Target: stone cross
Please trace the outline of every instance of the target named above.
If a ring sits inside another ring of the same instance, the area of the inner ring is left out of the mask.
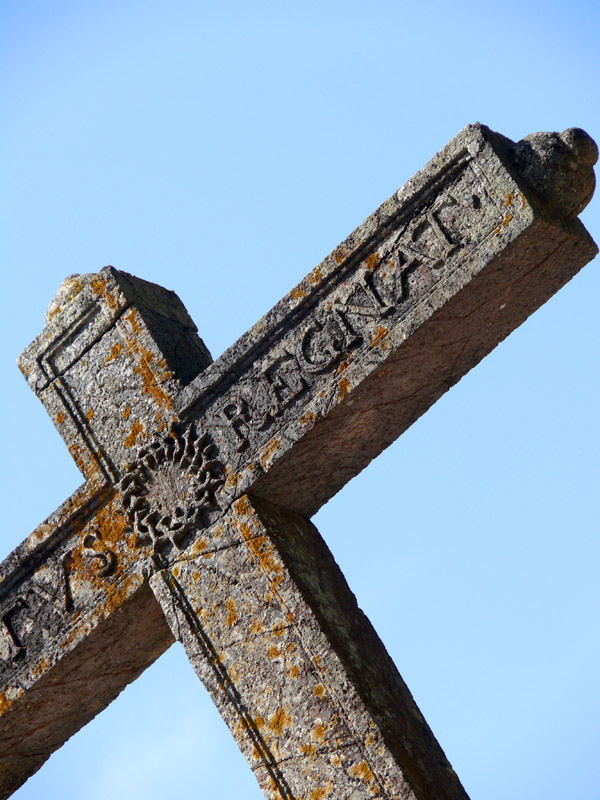
[[[44,330],[20,357],[19,367],[49,413],[86,481],[8,557],[0,569],[0,797],[8,797],[69,737],[92,718],[176,640],[180,641],[250,765],[265,795],[272,800],[463,799],[467,796],[368,619],[362,614],[334,559],[308,518],[598,252],[577,216],[592,196],[597,146],[582,130],[532,135],[517,144],[479,124],[468,126],[357,229],[243,337],[213,363],[179,299],[171,292],[107,266],[97,274],[68,277],[49,307]]]

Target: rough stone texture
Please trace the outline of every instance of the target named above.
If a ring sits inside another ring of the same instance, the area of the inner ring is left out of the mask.
[[[397,800],[467,797],[371,624],[362,613],[324,541],[311,523],[298,515],[261,500],[243,497],[168,569],[156,573],[150,581],[176,639],[182,642],[192,665],[208,689],[268,798],[307,800],[329,797],[358,800],[376,797]]]
[[[516,144],[478,124],[466,127],[214,364],[175,294],[109,267],[94,275],[68,277],[50,306],[45,329],[20,358],[21,369],[59,430],[87,482],[6,560],[0,569],[0,798],[8,795],[67,738],[103,707],[173,640],[146,582],[154,574],[169,575],[169,566],[190,554],[243,494],[249,493],[307,518],[598,252],[596,246],[575,216],[592,196],[597,148],[585,133],[574,128],[562,134],[536,134]],[[410,775],[412,763],[438,763],[433,739],[400,730],[396,752],[389,731],[395,724],[380,718],[378,727],[415,797],[430,797]],[[353,680],[361,675],[339,641],[332,652]],[[140,631],[115,645],[115,632],[135,617]],[[282,563],[302,588],[303,572],[280,553]],[[82,685],[95,674],[90,693],[72,691],[73,675]],[[332,626],[305,598],[319,624]],[[116,649],[113,668],[97,670]],[[367,716],[376,700],[362,698]],[[387,674],[386,656],[376,666]]]

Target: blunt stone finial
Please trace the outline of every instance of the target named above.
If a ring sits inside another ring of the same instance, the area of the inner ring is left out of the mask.
[[[553,132],[533,133],[515,143],[502,137],[505,150],[518,173],[550,211],[558,217],[571,218],[577,216],[587,205],[591,199],[595,188],[595,178],[593,167],[598,159],[598,145],[586,132],[579,128],[569,128],[561,133]]]

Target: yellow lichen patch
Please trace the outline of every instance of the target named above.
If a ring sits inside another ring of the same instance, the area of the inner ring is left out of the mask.
[[[227,611],[227,616],[225,622],[228,627],[232,627],[237,620],[237,614],[235,602],[234,598],[228,597],[225,602],[225,606]]]
[[[123,349],[123,344],[119,342],[115,342],[111,347],[109,354],[105,359],[105,364],[115,359],[119,356]]]
[[[290,667],[287,674],[291,679],[295,679],[297,678],[299,673],[299,669],[298,666],[294,665]]]
[[[338,380],[338,391],[339,399],[344,399],[350,391],[350,382],[345,378],[343,377]]]
[[[131,413],[131,409],[129,405],[125,406],[121,413],[122,413],[122,417],[125,419],[128,419]]]
[[[337,767],[339,767],[342,765],[342,761],[341,757],[337,754],[333,754],[330,758],[330,760],[331,764]]]
[[[265,603],[269,604],[273,602],[273,593],[269,591],[267,591],[266,593],[265,591],[264,599]]]
[[[522,209],[523,209],[527,206],[527,202],[525,197],[523,193],[519,193],[520,207]]]
[[[376,740],[374,735],[370,732],[365,739],[365,745],[368,746],[375,744]]]
[[[272,633],[276,638],[282,636],[285,630],[285,625],[283,620],[277,620],[273,625],[271,629]]]
[[[290,295],[294,300],[300,300],[307,296],[306,290],[300,286],[298,286],[291,290]]]
[[[312,270],[308,277],[309,281],[313,284],[318,284],[322,280],[323,276],[322,270],[320,266],[319,266]]]
[[[192,574],[192,579],[193,583],[197,583],[199,581],[200,575],[198,571],[193,571]]]
[[[509,193],[507,193],[505,199],[505,207],[507,207],[507,208],[512,204],[513,200],[513,195]]]
[[[376,267],[379,259],[378,253],[374,253],[369,255],[366,259],[366,263],[367,269],[372,270]]]
[[[317,697],[322,698],[325,694],[325,688],[323,684],[319,683],[315,688],[312,693]]]
[[[346,249],[342,247],[338,247],[333,253],[334,259],[338,265],[342,263],[347,253]]]
[[[275,660],[281,653],[280,649],[276,646],[270,646],[267,650],[267,657],[271,660]]]
[[[302,744],[299,748],[299,752],[304,755],[309,756],[315,754],[317,749],[315,744]]]
[[[65,420],[65,414],[62,412],[58,412],[56,416],[56,423],[58,424],[62,424]]]
[[[123,443],[125,447],[130,448],[134,447],[139,436],[143,432],[143,428],[139,420],[137,418],[133,424],[128,435],[125,438]]]
[[[50,310],[46,315],[46,322],[48,322],[55,316],[60,313],[61,309],[61,305],[57,305],[57,306]]]
[[[263,623],[258,617],[254,617],[250,625],[249,630],[251,634],[260,634],[264,629]]]
[[[374,348],[385,343],[388,336],[388,331],[385,327],[381,326],[377,326],[371,338],[371,346]]]
[[[86,413],[86,417],[89,421],[90,420],[93,418],[94,414],[94,410],[90,408],[90,410],[89,408]]]
[[[279,445],[279,439],[274,439],[267,443],[267,445],[263,449],[259,459],[261,465],[265,471],[267,470],[272,456],[277,449]]]
[[[314,412],[310,411],[305,411],[299,418],[300,424],[305,425],[311,424],[315,422],[317,418],[317,416]]]
[[[368,783],[374,781],[375,777],[367,762],[363,761],[355,764],[350,767],[348,771],[352,776],[360,779]]]
[[[268,724],[269,729],[277,736],[281,735],[285,729],[291,726],[293,719],[291,715],[290,716],[284,706],[280,706],[269,719]]]

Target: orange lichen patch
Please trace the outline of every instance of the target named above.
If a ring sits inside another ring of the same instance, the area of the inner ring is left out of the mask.
[[[385,327],[381,326],[377,326],[371,338],[370,344],[373,348],[384,344],[388,336],[388,331]]]
[[[200,575],[198,571],[193,571],[192,574],[192,579],[193,583],[197,583],[199,581],[200,577]]]
[[[318,667],[321,663],[321,660],[319,656],[317,655],[313,655],[312,660],[314,665]]]
[[[285,625],[283,620],[277,620],[273,625],[271,629],[272,634],[276,637],[282,636],[285,630]]]
[[[200,538],[194,542],[193,549],[193,553],[196,554],[200,553],[205,550],[208,545],[208,541],[204,538]]]
[[[331,764],[337,767],[341,766],[342,765],[342,761],[341,757],[337,754],[333,754],[330,758],[330,760]]]
[[[80,447],[75,443],[73,443],[68,446],[68,450],[80,471],[87,477],[89,477],[97,470],[98,466],[97,462],[94,460],[87,460],[81,453]]]
[[[333,782],[330,780],[323,786],[313,789],[310,794],[310,800],[322,800],[330,794],[333,789]]]
[[[315,754],[317,749],[315,744],[303,744],[298,748],[299,752],[303,755],[309,756]]]
[[[90,409],[87,410],[86,415],[85,415],[88,420],[90,420],[93,418],[94,414],[94,410],[90,408]]]
[[[123,318],[130,326],[133,333],[137,336],[141,332],[139,323],[137,319],[137,314],[136,309],[132,308],[125,314],[124,314]]]
[[[325,740],[326,727],[319,718],[311,730],[310,734],[311,738],[319,742]]]
[[[350,382],[345,378],[340,378],[338,381],[338,394],[340,399],[344,399],[350,391]]]
[[[334,252],[333,250],[333,255],[334,259],[338,265],[342,263],[347,253],[346,249],[342,247],[338,247]]]
[[[375,777],[367,762],[363,761],[355,764],[350,767],[348,771],[352,776],[360,779],[366,782],[370,783],[375,780]]]
[[[136,342],[132,344],[131,351],[138,356],[138,363],[133,371],[141,377],[142,383],[142,394],[147,394],[151,396],[158,406],[170,409],[172,405],[171,397],[162,388],[161,383],[171,377],[171,373],[167,370],[163,371],[160,375],[156,374],[151,365],[154,359],[154,354]],[[163,369],[167,366],[162,359],[155,364],[157,369]]]
[[[296,646],[295,642],[289,642],[286,644],[286,648],[285,648],[288,653],[292,653],[296,648]]]
[[[123,344],[119,342],[115,342],[111,347],[109,354],[105,359],[105,364],[115,359],[119,356],[123,349]]]
[[[138,419],[136,419],[133,424],[127,437],[125,438],[123,443],[125,447],[129,448],[134,447],[139,436],[143,431],[143,427]]]
[[[131,413],[131,409],[129,405],[125,406],[121,413],[124,419],[128,419]]]
[[[287,713],[285,707],[281,706],[274,713],[270,718],[268,722],[268,727],[276,736],[280,736],[286,728],[291,726],[293,720],[292,716]]]
[[[297,678],[299,673],[299,669],[298,666],[294,665],[290,667],[287,674],[291,679],[295,679]]]
[[[264,727],[265,723],[264,719],[261,715],[257,715],[257,716],[253,718],[253,722],[257,729],[260,730]]]
[[[235,601],[232,597],[228,597],[225,602],[225,606],[227,611],[227,616],[225,622],[228,627],[232,627],[238,619],[237,614]]]
[[[372,270],[376,267],[379,260],[379,257],[377,253],[374,253],[369,255],[366,259],[366,263],[367,269]]]
[[[0,692],[0,716],[4,713],[9,710],[11,703],[7,698],[5,692]]]
[[[228,474],[226,478],[225,485],[228,488],[232,487],[236,487],[240,480],[241,479],[239,474],[233,471]]]
[[[298,286],[291,290],[290,295],[292,299],[296,300],[300,300],[306,297],[307,293],[305,289],[300,286]]]
[[[243,516],[247,515],[252,512],[252,507],[248,495],[243,495],[233,504],[233,508],[236,514]]]
[[[92,289],[97,295],[102,295],[104,292],[106,287],[106,283],[102,278],[96,277],[91,280],[90,284]]]
[[[249,628],[249,632],[252,634],[260,634],[264,630],[264,626],[262,622],[259,618],[255,617],[252,621]]]
[[[285,616],[288,623],[291,624],[294,622],[294,616],[292,612],[288,611]]]
[[[317,419],[317,415],[311,411],[305,411],[299,418],[300,424],[305,425],[314,423]]]
[[[263,449],[259,459],[261,465],[265,471],[267,470],[272,456],[277,449],[279,445],[279,439],[274,438],[269,442],[267,444]]]
[[[350,353],[346,358],[339,363],[336,369],[336,375],[340,374],[346,369],[347,369],[352,359],[352,355]]]
[[[506,213],[498,226],[495,228],[494,233],[498,233],[501,232],[502,228],[506,226],[510,223],[513,218],[512,214],[510,212],[506,212]]]
[[[267,591],[264,596],[264,599],[265,603],[270,604],[273,600],[273,593],[269,591]]]
[[[270,646],[267,650],[267,657],[271,660],[272,660],[276,659],[280,654],[281,656],[281,651],[278,647],[274,646]]]
[[[507,193],[505,199],[505,207],[507,207],[507,208],[512,204],[513,200],[513,195],[509,193]]]
[[[58,412],[56,416],[56,423],[58,424],[62,424],[65,420],[65,414],[62,412]]]
[[[42,658],[38,663],[31,671],[31,677],[36,680],[44,674],[48,669],[51,665],[51,663],[48,659]]]
[[[368,746],[375,744],[376,740],[374,735],[370,732],[365,739],[365,745]]]
[[[320,266],[319,266],[312,270],[308,277],[309,281],[314,284],[318,284],[322,280],[323,276],[322,270]]]
[[[323,684],[319,683],[315,688],[312,693],[317,697],[322,698],[325,694],[325,688]]]

